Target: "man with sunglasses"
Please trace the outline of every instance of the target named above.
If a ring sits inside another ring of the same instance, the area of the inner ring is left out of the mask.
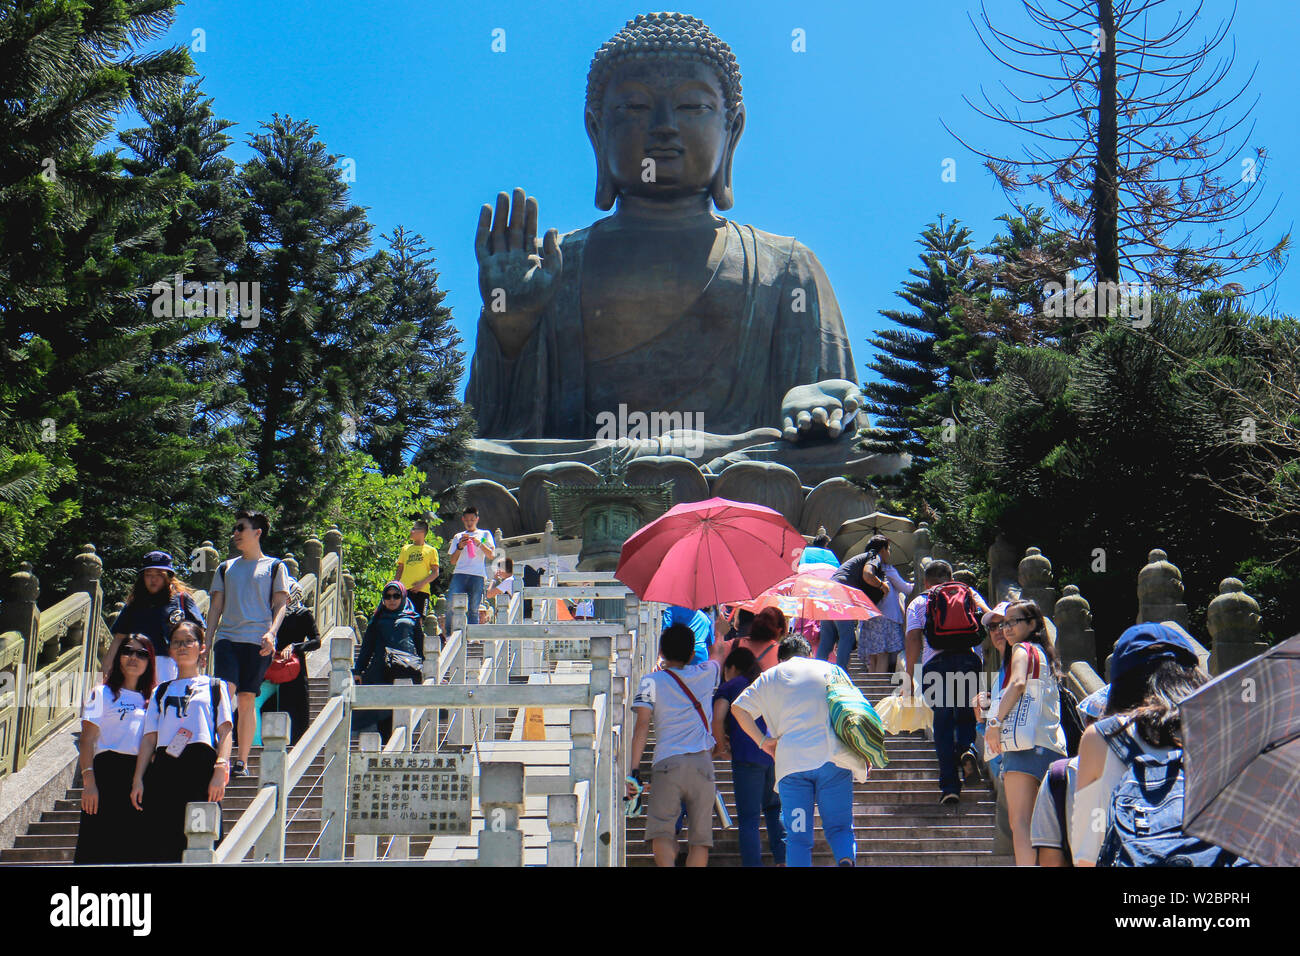
[[[238,511],[230,540],[240,556],[221,563],[212,581],[207,642],[213,653],[213,673],[228,685],[230,695],[237,700],[236,734],[238,755],[231,768],[231,777],[244,776],[256,731],[256,697],[276,649],[277,633],[285,617],[289,595],[288,572],[282,560],[263,554],[261,544],[269,530],[269,521],[263,513]]]

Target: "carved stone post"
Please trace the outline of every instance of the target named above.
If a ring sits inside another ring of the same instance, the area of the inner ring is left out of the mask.
[[[324,861],[341,861],[344,857],[352,709],[350,703],[353,688],[354,644],[349,637],[337,637],[330,640],[331,673],[330,678],[330,697],[343,696],[345,709],[340,723],[331,737],[326,752],[328,763],[322,786],[322,834],[320,840],[319,860]]]
[[[324,545],[319,539],[313,536],[306,541],[303,546],[304,556],[301,563],[301,569],[304,576],[308,574],[317,575],[317,600],[318,606],[320,594],[323,588],[323,583],[319,579],[324,550]]]
[[[546,523],[543,538],[544,550],[546,561],[546,578],[543,582],[543,586],[553,585],[558,571],[558,555],[556,549],[556,545],[553,521],[548,519]]]
[[[279,863],[284,862],[285,833],[288,797],[287,776],[288,767],[287,756],[290,734],[290,718],[287,713],[274,712],[262,714],[262,739],[263,747],[259,767],[259,790],[271,787],[275,792],[275,813],[255,845],[253,859],[258,862],[267,861]]]
[[[377,859],[378,836],[374,834],[363,834],[359,833],[354,836],[353,860],[360,861],[373,861]],[[382,738],[378,732],[365,732],[359,735],[359,750],[363,757],[380,753],[382,749]]]
[[[1210,602],[1207,612],[1207,625],[1211,638],[1210,674],[1216,676],[1264,652],[1268,645],[1260,640],[1261,617],[1258,602],[1244,591],[1244,584],[1238,579],[1230,577],[1221,582],[1219,595]]]
[[[1191,628],[1187,605],[1183,602],[1184,588],[1180,569],[1167,560],[1167,554],[1159,548],[1149,552],[1148,563],[1139,573],[1138,582],[1139,608],[1136,623],[1174,621],[1186,629]]]
[[[960,564],[953,570],[953,579],[974,588],[978,587],[977,579],[973,571],[967,568],[964,564]]]
[[[220,554],[210,540],[206,540],[191,553],[189,560],[190,573],[188,583],[197,590],[206,591],[211,591],[211,584],[221,560]]]
[[[1095,630],[1091,627],[1092,617],[1089,603],[1081,594],[1077,586],[1068,584],[1063,590],[1062,596],[1056,603],[1053,616],[1057,629],[1056,645],[1063,671],[1068,671],[1074,663],[1083,662],[1096,668],[1098,662]]]
[[[479,866],[523,867],[523,835],[518,826],[524,807],[525,769],[521,762],[491,762],[480,764],[480,804],[484,819],[484,827],[479,836]]]
[[[334,572],[336,586],[334,592],[334,606],[332,610],[332,619],[336,624],[350,619],[341,616],[345,606],[343,580],[342,576],[343,568],[343,536],[337,525],[333,525],[326,533],[324,541],[325,552],[338,554],[338,558]]]
[[[214,862],[214,845],[220,829],[220,804],[209,802],[191,802],[186,805],[184,827],[188,847],[183,851],[182,863],[191,864],[204,864]]]
[[[922,521],[912,533],[912,566],[915,579],[919,580],[925,566],[930,562],[932,551],[932,534],[928,522]]]
[[[985,595],[991,605],[1009,600],[1013,589],[1018,589],[1018,554],[1014,546],[1000,533],[988,550],[988,560],[990,572],[989,588]]]
[[[574,867],[578,866],[577,821],[578,799],[574,793],[550,794],[547,799],[547,820],[549,835],[546,865],[550,867]]]
[[[296,579],[300,578],[300,570],[299,563],[292,552],[286,552],[282,559],[290,576]]]
[[[570,713],[570,727],[571,747],[569,763],[570,789],[577,785],[577,781],[589,782],[587,816],[594,823],[599,814],[598,793],[600,782],[597,777],[596,728],[596,714],[594,709],[572,709]],[[585,835],[580,834],[582,857],[594,866],[596,843],[596,825],[587,826]]]
[[[1018,578],[1022,600],[1032,600],[1043,613],[1045,617],[1051,618],[1054,613],[1058,595],[1053,583],[1051,563],[1038,547],[1028,547],[1018,567]]]
[[[85,685],[87,681],[93,682],[91,675],[96,673],[111,641],[107,626],[102,619],[103,595],[100,583],[103,571],[103,564],[92,544],[85,544],[74,560],[74,572],[70,587],[71,592],[85,592],[91,600],[87,630],[83,637],[84,642],[82,665],[78,678],[77,699],[81,700],[91,687]]]

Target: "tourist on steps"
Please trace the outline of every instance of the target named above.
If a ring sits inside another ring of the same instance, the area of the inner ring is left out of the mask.
[[[770,607],[760,611],[751,619],[748,637],[736,637],[728,641],[720,642],[715,646],[714,657],[723,662],[735,649],[742,648],[752,653],[762,673],[779,664],[778,654],[781,641],[786,635],[786,617],[778,608]]]
[[[238,756],[231,768],[231,777],[244,776],[257,728],[256,699],[277,646],[277,636],[287,609],[289,575],[283,560],[263,554],[262,545],[269,531],[269,522],[265,514],[237,511],[230,541],[239,556],[219,564],[210,587],[211,599],[207,638],[213,654],[213,673],[227,684],[227,693],[237,701],[238,723],[236,730]]]
[[[176,577],[171,556],[163,551],[152,551],[146,555],[125,605],[110,628],[114,638],[103,660],[102,674],[105,681],[116,662],[118,649],[127,634],[144,634],[151,640],[154,652],[156,679],[160,681],[172,679],[176,674],[175,664],[170,658],[167,643],[171,627],[180,620],[188,619],[204,625],[204,616],[193,599],[191,589]]]
[[[453,536],[449,545],[449,557],[453,573],[446,593],[447,609],[445,639],[449,639],[452,632],[452,597],[457,594],[467,594],[467,624],[478,623],[478,612],[482,603],[487,572],[485,563],[495,559],[496,544],[491,533],[478,529],[478,509],[471,506],[464,509],[462,519],[465,530]]]
[[[388,660],[388,651],[395,651],[416,657],[415,638],[416,617],[414,607],[400,581],[392,581],[384,586],[380,605],[370,620],[362,639],[355,671],[363,683],[369,685],[392,684],[394,679]],[[356,730],[377,729],[386,742],[392,731],[392,711],[359,711],[353,719]]]
[[[170,634],[170,651],[179,671],[177,678],[159,684],[150,697],[144,720],[144,731],[136,763],[131,799],[135,809],[144,811],[151,862],[180,862],[187,842],[184,831],[186,805],[190,802],[221,802],[229,779],[232,715],[225,681],[200,674],[200,662],[206,649],[203,629],[191,621],[181,621]]]
[[[410,542],[400,550],[394,578],[403,584],[415,610],[417,619],[416,645],[418,654],[423,658],[425,643],[423,624],[427,603],[431,593],[431,585],[439,576],[438,550],[426,543],[429,526],[427,521],[421,519],[414,521],[410,534]]]
[[[684,804],[687,812],[689,847],[686,862],[687,867],[705,867],[713,840],[712,829],[716,790],[712,755],[722,728],[712,730],[704,701],[711,701],[720,681],[720,666],[714,659],[691,665],[696,646],[696,635],[685,624],[673,624],[663,630],[659,643],[662,668],[642,677],[632,704],[636,714],[628,771],[628,797],[634,796],[640,780],[640,767],[652,722],[656,732],[647,809],[646,838],[652,845],[656,866],[674,867],[677,855],[676,822]]]
[[[812,866],[814,806],[820,813],[826,837],[838,866],[855,866],[856,844],[853,827],[853,783],[867,780],[867,763],[839,740],[830,724],[827,685],[838,666],[809,657],[810,647],[802,637],[792,636],[782,642],[779,665],[763,673],[731,703],[731,712],[740,726],[764,752],[773,757],[786,834],[788,866]],[[758,718],[765,720],[767,732],[758,729]]]
[[[297,743],[309,725],[309,699],[307,677],[307,654],[321,647],[321,641],[314,614],[305,606],[301,587],[296,579],[289,578],[289,600],[284,620],[277,634],[277,650],[259,696],[259,709],[261,713],[281,712],[289,714],[291,727],[290,745]],[[272,681],[273,672],[283,669],[292,670],[296,661],[297,673],[285,680]]]
[[[132,806],[131,793],[144,726],[147,702],[154,685],[155,668],[153,642],[145,634],[130,634],[119,640],[104,684],[93,689],[83,712],[80,739],[80,764],[83,783],[80,820],[74,862],[81,865],[145,862],[148,856],[143,814]]]
[[[863,592],[877,605],[888,585],[884,578],[884,561],[879,554],[889,544],[886,537],[878,535],[869,540],[864,552],[844,562],[833,574],[831,580]],[[821,622],[819,644],[817,652],[818,659],[829,660],[832,647],[836,648],[836,663],[843,669],[847,670],[856,641],[858,622],[854,620],[830,620]]]
[[[1044,615],[1032,601],[1015,601],[1008,605],[1002,632],[1010,652],[1004,655],[1000,684],[1001,692],[986,721],[986,741],[990,752],[1002,755],[1001,770],[1017,866],[1033,866],[1037,861],[1030,834],[1033,811],[1041,782],[1053,761],[1067,756],[1066,738],[1061,724],[1058,657],[1047,634]]]
[[[891,563],[889,538],[875,536],[867,548],[878,547],[877,561],[872,563],[873,573],[887,585],[878,599],[874,595],[879,589],[867,585],[864,590],[881,612],[881,616],[862,622],[859,652],[870,673],[893,673],[896,668],[899,653],[903,651],[905,642],[903,601],[913,590],[913,585],[905,580]]]
[[[742,865],[748,867],[761,866],[760,820],[765,818],[770,852],[776,865],[783,866],[786,860],[785,833],[781,817],[781,802],[776,792],[775,763],[771,756],[761,750],[730,714],[731,704],[762,672],[754,654],[744,647],[736,647],[729,652],[723,664],[723,682],[714,695],[713,726],[726,728],[726,737],[719,737],[714,757],[729,756],[731,760]],[[765,734],[767,729],[760,717],[757,728]],[[776,665],[774,640],[772,646],[772,666]]]
[[[960,765],[963,778],[978,777],[978,763],[974,749],[976,720],[973,707],[978,691],[983,658],[981,616],[991,610],[976,590],[952,579],[952,568],[946,561],[936,560],[926,566],[923,577],[925,591],[909,605],[906,617],[906,693],[911,694],[915,684],[920,684],[925,702],[933,709],[934,742],[939,768],[940,803],[958,804],[963,783],[957,772]],[[916,677],[918,662],[922,668],[919,681]]]

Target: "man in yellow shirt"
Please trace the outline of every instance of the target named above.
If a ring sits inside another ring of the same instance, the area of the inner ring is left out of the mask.
[[[429,584],[439,576],[438,554],[436,548],[425,544],[429,525],[426,520],[416,520],[410,533],[411,543],[402,548],[397,564],[396,577],[406,589],[417,615],[417,648],[422,657],[424,653],[424,641],[423,622],[426,605],[431,593]]]

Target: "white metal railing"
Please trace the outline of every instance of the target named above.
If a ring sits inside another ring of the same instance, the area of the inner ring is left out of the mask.
[[[342,626],[330,630],[331,699],[291,752],[285,749],[278,715],[264,715],[261,791],[217,850],[213,850],[216,804],[192,804],[187,824],[187,862],[283,861],[288,796],[320,755],[326,756],[326,768],[317,782],[322,794],[320,860],[343,860],[346,835],[346,801],[351,715],[353,710],[393,710],[393,731],[384,753],[440,749],[439,709],[453,711],[446,742],[451,746],[475,745],[474,772],[479,784],[479,809],[494,808],[492,834],[515,833],[486,840],[496,849],[478,862],[522,863],[522,836],[517,827],[522,804],[490,799],[489,779],[512,794],[516,772],[522,788],[523,765],[478,759],[476,745],[492,736],[498,709],[513,708],[521,722],[527,708],[570,708],[569,794],[548,794],[548,865],[622,865],[626,857],[622,793],[630,725],[630,699],[641,676],[655,666],[660,605],[641,603],[608,573],[558,572],[552,555],[541,588],[523,588],[498,600],[496,624],[467,624],[465,595],[453,596],[452,631],[445,645],[427,656],[424,684],[353,686],[354,631]],[[581,682],[512,683],[509,677],[550,672],[543,650],[549,642],[585,640],[591,653]],[[624,600],[627,614],[622,622],[557,621],[554,609],[556,600],[590,598]],[[384,860],[399,861],[409,856],[409,839],[397,836],[389,841]],[[375,859],[377,841],[357,836],[353,859]],[[482,664],[472,674],[465,658],[470,641],[485,647]],[[362,751],[379,750],[377,735],[362,734]],[[523,619],[523,602],[533,601],[531,619]],[[512,823],[503,830],[495,828],[502,818]]]

